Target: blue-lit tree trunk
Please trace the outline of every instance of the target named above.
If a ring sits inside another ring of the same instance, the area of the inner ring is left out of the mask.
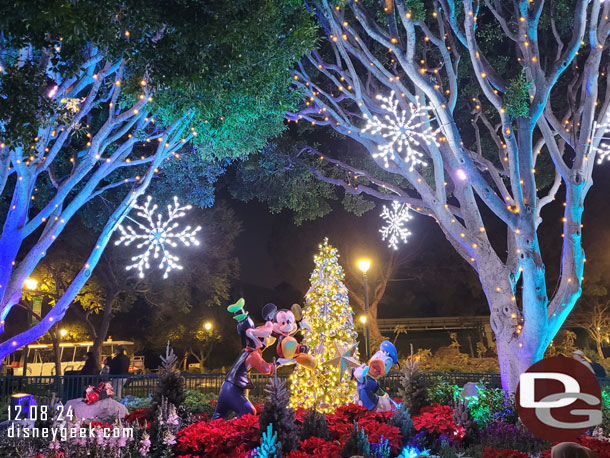
[[[146,190],[155,174],[195,133],[188,129],[190,117],[187,113],[168,126],[158,126],[150,109],[152,97],[144,77],[141,83],[141,93],[131,104],[128,99],[119,99],[124,67],[123,61],[109,62],[96,49],[87,49],[89,57],[77,75],[63,80],[53,74],[56,89],[49,85],[49,98],[67,106],[68,115],[54,119],[40,128],[28,151],[1,143],[0,151],[0,192],[12,195],[10,206],[3,222],[0,238],[0,333],[4,331],[5,318],[21,299],[24,283],[71,220],[81,208],[113,190],[119,199],[90,253],[72,282],[47,315],[36,325],[15,337],[0,343],[0,360],[13,351],[43,336],[64,314],[90,276],[113,233],[133,204]],[[36,202],[38,186],[43,187],[50,182],[54,191],[41,202]],[[79,148],[73,137],[77,131],[89,138],[84,148]],[[87,124],[94,114],[103,122],[94,129]]]
[[[581,222],[585,197],[592,184],[592,169],[605,128],[596,129],[608,112],[610,93],[607,88],[608,61],[601,59],[608,46],[610,2],[577,0],[570,31],[559,32],[553,5],[543,0],[511,1],[485,0],[485,6],[466,1],[441,0],[432,2],[384,0],[376,3],[377,11],[367,2],[319,0],[311,3],[328,38],[325,51],[312,53],[296,70],[293,83],[306,95],[304,110],[286,114],[289,120],[329,126],[363,145],[374,156],[388,139],[363,130],[367,123],[364,115],[383,119],[389,113],[375,96],[396,93],[400,110],[409,113],[409,102],[430,106],[429,117],[421,127],[441,128],[434,143],[417,145],[429,166],[413,168],[397,150],[387,165],[380,156],[373,157],[378,167],[405,180],[409,184],[383,179],[378,170],[356,167],[348,160],[338,160],[309,148],[303,151],[323,159],[312,170],[320,179],[343,187],[347,192],[407,203],[415,211],[435,219],[453,247],[478,274],[489,304],[491,325],[495,335],[504,388],[514,391],[521,372],[540,359],[580,297],[585,258],[581,243]],[[566,202],[563,221],[563,244],[558,285],[550,299],[538,237],[542,208],[553,201],[562,183],[565,187]],[[503,35],[503,46],[486,55],[475,33],[482,17]],[[554,180],[542,190],[537,187],[536,163],[543,154],[552,159]],[[488,234],[490,212],[506,226],[507,248],[494,246]],[[458,72],[467,72],[481,96],[464,95],[458,85]],[[508,52],[512,75],[500,75],[493,67],[498,55]],[[538,37],[542,32],[552,38],[541,53]],[[569,98],[559,107],[550,106],[552,96],[556,105],[558,97]],[[463,120],[466,105],[471,119]],[[541,25],[542,13],[550,20]],[[458,119],[456,107],[462,108]]]

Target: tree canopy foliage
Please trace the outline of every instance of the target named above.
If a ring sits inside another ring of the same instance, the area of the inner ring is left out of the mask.
[[[91,274],[111,236],[134,202],[153,184],[152,190],[162,199],[172,192],[203,207],[213,202],[212,185],[229,161],[255,153],[268,139],[283,130],[283,113],[296,102],[289,88],[293,63],[316,42],[310,15],[299,1],[264,0],[227,2],[194,0],[152,1],[129,0],[124,2],[81,0],[55,0],[26,2],[4,1],[0,29],[0,185],[3,225],[0,241],[0,326],[21,295],[23,283],[73,218],[79,216],[99,232],[98,240],[48,318],[0,348],[2,354],[45,333],[49,323],[61,319],[65,310]]]

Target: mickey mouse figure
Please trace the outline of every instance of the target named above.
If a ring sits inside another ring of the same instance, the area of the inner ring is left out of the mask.
[[[293,336],[299,329],[299,323],[301,328],[309,329],[307,321],[303,319],[301,307],[295,303],[290,310],[286,309],[278,309],[275,304],[269,303],[264,306],[262,313],[263,318],[266,322],[265,325],[254,329],[260,331],[265,330],[260,334],[267,334],[268,338],[268,344],[272,345],[273,341],[269,342],[270,339],[277,340],[277,345],[276,350],[279,358],[278,361],[279,365],[299,364],[309,369],[314,369],[317,364],[316,360],[313,356],[308,354],[308,349],[306,346],[299,344]]]
[[[292,310],[283,309],[279,311],[274,304],[267,304],[263,309],[262,318],[266,321],[264,325],[256,327],[245,308],[245,300],[241,297],[236,303],[227,307],[228,311],[234,314],[233,318],[237,321],[237,331],[242,343],[242,350],[226,377],[219,394],[217,406],[212,419],[225,418],[232,412],[239,416],[251,413],[255,415],[256,411],[248,397],[248,391],[254,387],[249,377],[252,368],[263,374],[272,375],[275,370],[274,363],[267,363],[263,358],[262,353],[264,349],[278,341],[277,351],[280,358],[277,362],[281,365],[297,363],[311,369],[315,368],[317,362],[312,356],[307,354],[307,348],[299,344],[292,336],[298,329],[297,321],[301,322],[301,327],[308,327],[303,319],[299,305],[293,305]]]

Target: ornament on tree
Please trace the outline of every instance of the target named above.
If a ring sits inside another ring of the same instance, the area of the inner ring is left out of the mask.
[[[388,142],[383,145],[378,145],[378,153],[372,157],[383,157],[385,167],[389,167],[389,161],[395,160],[395,153],[404,153],[403,161],[411,166],[408,171],[412,171],[416,165],[426,166],[427,164],[423,159],[424,153],[412,147],[419,147],[423,144],[439,146],[436,136],[439,130],[431,128],[429,112],[433,109],[429,106],[421,106],[418,98],[415,103],[409,102],[410,112],[398,109],[399,102],[393,90],[389,97],[377,96],[378,100],[382,101],[381,108],[387,112],[383,117],[383,121],[374,115],[372,119],[365,112],[364,117],[368,122],[361,132],[364,133],[368,131],[374,135],[379,134]]]
[[[357,334],[354,326],[352,309],[349,303],[348,292],[343,282],[344,272],[338,261],[337,250],[325,240],[320,246],[320,252],[314,257],[315,267],[310,278],[311,286],[305,297],[305,305],[303,315],[310,328],[305,330],[302,343],[316,351],[316,359],[320,361],[328,361],[336,357],[336,342],[343,348],[357,346]],[[291,407],[316,408],[319,412],[330,413],[340,406],[356,401],[356,387],[354,381],[341,378],[340,364],[320,364],[313,372],[299,365],[290,376]],[[353,358],[357,359],[356,353]]]
[[[389,246],[397,251],[399,240],[407,244],[407,238],[411,234],[408,228],[404,227],[404,223],[412,219],[412,215],[410,214],[408,205],[394,201],[392,204],[392,210],[389,210],[384,204],[381,217],[388,224],[380,229],[383,242],[389,237]]]
[[[176,239],[186,246],[199,245],[199,241],[195,239],[195,234],[201,230],[200,226],[193,229],[190,225],[180,231],[176,231],[179,225],[175,220],[185,216],[185,210],[190,210],[192,205],[181,206],[175,196],[173,205],[168,205],[168,211],[167,220],[164,221],[162,213],[158,213],[155,219],[155,213],[158,207],[155,203],[151,208],[152,197],[148,196],[143,207],[136,204],[132,206],[138,211],[137,216],[145,219],[146,223],[139,222],[129,217],[143,232],[138,232],[130,226],[125,227],[118,225],[122,237],[115,244],[129,246],[132,242],[142,240],[137,244],[136,249],[145,248],[144,252],[131,258],[134,263],[127,266],[125,270],[138,269],[140,279],[144,277],[144,269],[150,269],[150,254],[156,260],[161,255],[161,260],[158,266],[161,270],[165,269],[163,278],[167,278],[171,270],[182,270],[182,266],[178,264],[179,258],[171,253],[169,247],[177,248]]]

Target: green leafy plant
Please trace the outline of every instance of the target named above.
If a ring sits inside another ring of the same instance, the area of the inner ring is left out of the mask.
[[[478,396],[467,397],[467,405],[471,415],[480,427],[484,427],[496,420],[501,420],[507,423],[516,424],[518,419],[518,415],[516,409],[514,395],[507,395],[504,390],[497,388],[484,388],[478,390]]]
[[[408,0],[405,2],[406,10],[410,13],[413,20],[418,21],[423,21],[426,15],[426,11],[424,6],[424,2],[421,0]]]
[[[461,388],[456,385],[449,385],[443,378],[439,376],[434,381],[426,390],[429,403],[433,404],[438,403],[444,405],[448,405],[460,398]]]
[[[525,72],[523,70],[516,78],[510,80],[504,99],[504,105],[507,113],[513,117],[527,117],[529,113],[529,88],[531,87],[531,83],[526,80]]]
[[[126,395],[120,402],[125,405],[130,412],[141,409],[150,409],[152,404],[152,396],[150,395],[147,397],[138,397],[131,395]]]
[[[604,387],[601,392],[602,398],[602,422],[600,426],[605,435],[610,434],[610,388]]]
[[[196,390],[186,390],[186,393],[183,405],[192,413],[200,413],[213,414],[214,408],[209,402],[218,398],[216,393],[206,393]]]

